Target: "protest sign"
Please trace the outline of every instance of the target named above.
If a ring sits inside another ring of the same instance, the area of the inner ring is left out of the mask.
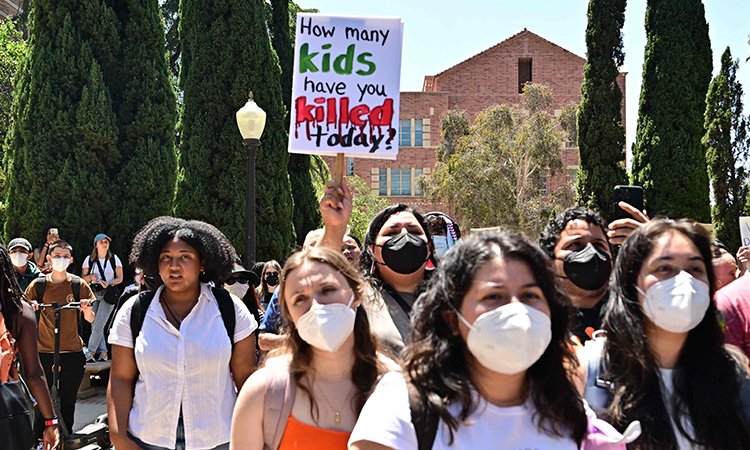
[[[740,217],[739,220],[740,229],[741,237],[741,246],[750,246],[750,217]]]
[[[383,18],[332,16],[316,14],[298,14],[297,21],[291,110],[290,114],[289,153],[333,155],[384,159],[396,159],[398,152],[398,118],[402,37],[402,21],[398,18]]]

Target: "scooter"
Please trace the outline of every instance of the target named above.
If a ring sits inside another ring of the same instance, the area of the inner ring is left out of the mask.
[[[55,344],[53,362],[53,382],[50,391],[54,410],[59,422],[58,427],[62,443],[62,450],[104,450],[113,448],[109,438],[109,428],[106,414],[98,417],[95,422],[74,433],[69,429],[74,424],[65,424],[60,409],[59,384],[60,356],[60,311],[66,309],[81,310],[81,302],[71,302],[66,304],[60,304],[56,303],[48,304],[39,303],[39,308],[53,308],[55,317]]]

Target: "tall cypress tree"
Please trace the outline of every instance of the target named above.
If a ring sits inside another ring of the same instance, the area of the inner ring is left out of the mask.
[[[101,21],[112,20],[111,10],[96,0],[36,0],[30,13],[31,35],[28,52],[22,63],[14,96],[13,114],[14,118],[6,144],[5,165],[8,171],[5,237],[23,236],[36,240],[45,224],[53,224],[61,228],[61,236],[72,243],[79,258],[90,251],[92,235],[103,230],[106,223],[102,211],[110,211],[112,204],[108,193],[111,186],[107,175],[119,158],[117,147],[117,130],[109,91],[105,83],[101,67],[94,56],[90,44],[82,35],[78,21],[86,10],[100,8],[98,16]],[[113,25],[101,23],[103,30]]]
[[[645,24],[647,37],[636,140],[633,149],[632,182],[644,187],[646,204],[652,213],[666,213],[676,217],[689,217],[702,222],[710,221],[709,187],[704,148],[700,141],[705,132],[704,127],[705,99],[712,72],[711,48],[703,4],[700,0],[648,0]]]
[[[257,103],[268,115],[261,146],[257,153],[256,178],[256,238],[258,259],[284,259],[293,245],[292,200],[287,170],[287,129],[280,85],[280,71],[277,57],[271,46],[264,14],[264,3],[260,0],[182,0],[180,7],[180,37],[182,46],[180,84],[184,92],[184,101],[178,128],[180,135],[178,187],[175,210],[180,216],[208,221],[220,228],[240,252],[244,253],[245,172],[247,153],[242,145],[234,114],[247,100],[248,91],[253,91]]]
[[[114,9],[121,22],[122,38],[121,42],[122,58],[120,65],[120,76],[123,81],[121,101],[117,110],[121,161],[117,173],[113,175],[113,193],[119,201],[109,216],[114,249],[126,254],[137,231],[151,218],[171,213],[175,192],[177,162],[175,148],[176,99],[165,47],[164,27],[158,0],[119,0],[114,2]]]
[[[625,135],[621,117],[622,93],[616,81],[624,56],[621,30],[624,23],[626,0],[590,0],[588,11],[588,23],[586,32],[587,60],[584,69],[584,81],[581,89],[582,97],[579,107],[577,120],[579,155],[579,164],[577,188],[579,203],[599,211],[606,217],[611,216],[613,197],[613,186],[627,183],[627,177],[624,166],[624,151]]]
[[[727,47],[721,58],[721,69],[710,85],[706,101],[705,122],[706,133],[702,141],[707,146],[706,157],[714,199],[714,205],[711,212],[715,236],[731,249],[736,249],[741,245],[740,240],[739,218],[742,214],[747,200],[747,173],[741,162],[746,161],[750,155],[750,140],[748,136],[748,121],[743,115],[742,86],[737,78],[738,61],[732,61],[731,48]]]
[[[310,155],[289,154],[288,170],[294,201],[294,208],[293,221],[298,245],[302,245],[307,233],[312,230],[318,228],[321,218],[311,174]],[[287,113],[291,110],[291,101],[292,79],[294,59],[294,42],[291,35],[289,23],[296,18],[289,15],[289,0],[272,0],[272,20],[271,27],[273,47],[278,56],[281,70],[281,78],[282,96]]]

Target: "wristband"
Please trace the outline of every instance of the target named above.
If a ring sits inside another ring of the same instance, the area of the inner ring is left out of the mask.
[[[46,418],[45,421],[45,427],[55,426],[58,425],[58,418],[56,417],[52,417],[54,418],[47,420]]]

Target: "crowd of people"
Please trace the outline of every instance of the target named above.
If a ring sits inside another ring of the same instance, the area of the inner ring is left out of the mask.
[[[606,223],[598,212],[575,206],[554,217],[536,241],[511,232],[482,232],[464,236],[454,219],[440,211],[423,214],[405,205],[391,205],[373,217],[362,243],[348,231],[353,196],[345,181],[339,185],[329,181],[319,206],[325,227],[309,232],[301,249],[282,262],[266,261],[244,268],[228,239],[211,224],[168,217],[153,218],[135,237],[128,261],[135,269],[134,284],[122,289],[126,267],[109,249],[112,238],[98,233],[77,277],[69,272],[73,250],[53,226],[46,229],[37,249],[20,237],[0,249],[0,304],[5,325],[14,339],[22,374],[38,406],[35,432],[45,449],[56,449],[73,424],[76,394],[86,363],[112,360],[107,391],[110,440],[118,450],[211,449],[253,450],[392,449],[743,449],[750,448],[750,277],[744,275],[750,250],[742,248],[734,254],[694,221],[650,217],[629,205],[619,204],[631,217]],[[58,391],[51,397],[53,354],[59,352]],[[78,328],[82,319],[92,324],[85,343]],[[55,311],[55,307],[73,302],[76,308]],[[56,343],[56,312],[60,321]]]

